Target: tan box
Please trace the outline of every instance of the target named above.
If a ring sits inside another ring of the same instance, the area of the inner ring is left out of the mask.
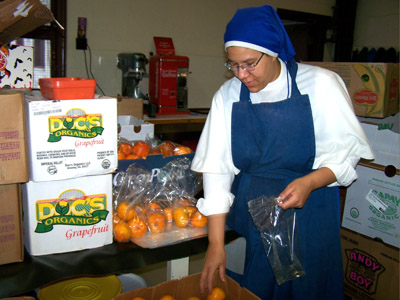
[[[395,248],[352,231],[342,228],[341,233],[341,238],[343,257],[345,288],[345,294],[356,300],[360,299],[379,300],[383,299],[388,300],[399,300],[399,249]]]
[[[0,265],[10,263],[23,261],[24,255],[24,249],[22,235],[22,217],[20,193],[20,188],[19,184],[9,184],[5,185],[0,185]]]
[[[0,94],[0,122],[0,184],[6,184],[26,182],[28,181],[28,169],[25,122],[24,107],[24,95],[21,93],[12,93],[8,94]]]
[[[118,116],[125,115],[133,116],[137,118],[138,119],[143,119],[143,101],[142,99],[123,97],[118,96],[120,97],[117,97],[117,112]]]
[[[54,17],[48,8],[38,0],[17,1],[9,0],[7,1],[0,2],[0,43],[5,44],[21,36],[46,23],[54,20]]]
[[[344,62],[302,62],[318,66],[331,70],[340,75],[345,83],[351,98],[356,116],[376,118],[383,118],[395,114],[399,111],[399,64],[393,63],[366,63]]]
[[[171,280],[152,287],[138,289],[118,295],[113,299],[118,300],[131,300],[135,297],[141,297],[147,300],[158,300],[163,296],[168,294],[178,299],[186,299],[192,296],[197,296],[204,300],[205,295],[200,294],[199,285],[200,273],[190,275],[177,280]],[[222,288],[226,294],[226,299],[245,300],[259,300],[261,299],[245,288],[241,288],[237,282],[227,276],[225,283],[220,280],[219,277],[215,276],[214,281],[214,285]]]

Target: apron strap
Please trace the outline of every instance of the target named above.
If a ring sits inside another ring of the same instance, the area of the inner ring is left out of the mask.
[[[246,85],[245,86],[242,82],[241,84],[240,97],[240,101],[244,101],[251,102],[250,97],[250,92]]]

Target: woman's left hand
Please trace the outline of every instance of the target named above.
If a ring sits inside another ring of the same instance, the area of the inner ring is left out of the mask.
[[[298,178],[294,180],[281,192],[279,196],[281,200],[278,204],[281,208],[285,209],[292,208],[302,208],[305,204],[311,192],[319,188],[323,187],[332,183],[336,181],[336,178],[334,174],[329,168],[323,167],[305,176]]]

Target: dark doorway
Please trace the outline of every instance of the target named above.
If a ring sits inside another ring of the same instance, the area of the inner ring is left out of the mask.
[[[323,61],[324,53],[324,46],[326,39],[327,30],[332,23],[332,17],[314,14],[282,9],[278,8],[277,11],[288,33],[296,52],[296,56],[295,57],[296,61]]]

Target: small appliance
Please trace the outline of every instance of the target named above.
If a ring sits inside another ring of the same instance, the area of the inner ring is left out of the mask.
[[[146,73],[146,64],[148,64],[148,61],[145,55],[141,53],[118,53],[117,67],[122,70],[122,95],[127,97],[136,98],[146,99],[149,97],[142,93],[139,87],[139,82],[142,80]]]
[[[190,113],[187,107],[188,105],[188,94],[187,79],[189,72],[189,58],[185,56],[176,56],[173,43],[171,38],[159,37],[154,37],[155,46],[157,55],[150,56],[149,61],[149,91],[150,103],[157,105],[157,115],[179,114]]]

